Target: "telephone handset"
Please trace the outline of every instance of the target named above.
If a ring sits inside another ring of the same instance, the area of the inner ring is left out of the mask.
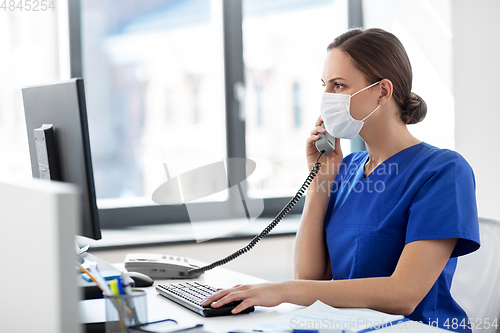
[[[332,135],[327,132],[323,133],[318,133],[319,137],[320,137],[315,143],[315,145],[318,151],[326,156],[330,154],[335,151],[335,139]],[[325,128],[324,123],[321,125],[324,129]]]
[[[131,254],[126,257],[125,264],[125,268],[131,271],[137,271],[149,275],[154,278],[196,278],[206,271],[225,264],[235,259],[245,253],[249,251],[277,225],[289,212],[296,204],[309,186],[320,169],[321,165],[318,160],[324,155],[327,156],[335,150],[335,138],[327,133],[319,133],[320,139],[317,140],[315,144],[320,154],[308,176],[296,194],[278,214],[270,224],[259,234],[252,239],[249,244],[230,255],[222,259],[202,267],[195,266],[186,258],[174,257],[169,255],[149,254]]]

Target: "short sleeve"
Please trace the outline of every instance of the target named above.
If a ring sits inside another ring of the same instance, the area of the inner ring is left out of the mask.
[[[412,201],[409,208],[405,244],[418,240],[459,238],[451,257],[456,257],[470,253],[478,249],[480,245],[479,234],[479,227],[475,191],[475,181],[472,169],[465,159],[460,154],[445,149],[427,168],[423,173],[421,184]]]

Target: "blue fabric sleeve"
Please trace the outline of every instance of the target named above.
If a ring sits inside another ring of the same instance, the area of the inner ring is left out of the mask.
[[[412,200],[408,212],[408,222],[407,226],[405,244],[418,240],[459,238],[451,257],[456,257],[470,253],[479,248],[479,228],[475,192],[475,181],[473,172],[471,167],[461,155],[452,151],[445,150],[422,172],[421,185]]]

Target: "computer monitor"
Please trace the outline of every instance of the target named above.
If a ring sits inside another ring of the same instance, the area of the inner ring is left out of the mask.
[[[79,235],[95,239],[101,239],[101,233],[96,198],[91,155],[83,78],[75,78],[67,81],[28,87],[22,89],[32,171],[33,177],[57,180],[78,185],[82,193],[82,209]]]

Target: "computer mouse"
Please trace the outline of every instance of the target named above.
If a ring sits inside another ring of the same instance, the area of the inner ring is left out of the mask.
[[[129,277],[133,279],[135,284],[135,287],[147,287],[153,285],[154,281],[151,277],[142,273],[130,271],[131,272],[128,272]]]

